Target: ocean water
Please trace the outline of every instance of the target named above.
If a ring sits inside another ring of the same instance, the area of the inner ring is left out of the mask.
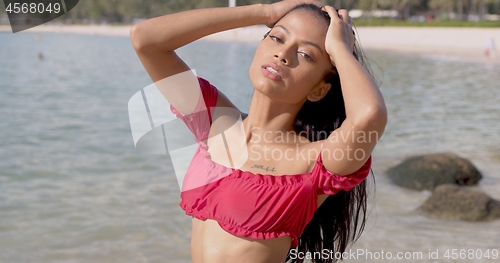
[[[142,155],[134,147],[128,117],[127,102],[134,93],[152,83],[136,55],[128,38],[91,35],[55,34],[42,34],[38,41],[32,33],[0,33],[0,113],[2,117],[0,126],[0,262],[190,262],[190,219],[178,206],[179,190],[169,157],[164,155]],[[500,220],[476,223],[431,219],[414,212],[431,193],[412,191],[392,185],[385,175],[386,169],[412,155],[449,151],[471,160],[483,174],[484,178],[476,188],[500,200],[500,65],[482,61],[468,61],[457,58],[367,50],[367,54],[389,109],[389,120],[386,130],[373,155],[376,189],[370,207],[370,217],[365,232],[352,250],[370,252],[382,262],[496,262],[486,258],[445,259],[445,251],[473,249],[475,253],[500,248]],[[257,43],[199,42],[180,48],[178,54],[201,76],[209,80],[243,110],[248,109],[252,88],[247,72]],[[422,258],[415,257],[398,260],[380,259],[382,252],[391,252],[394,258],[398,252],[422,253]],[[358,255],[345,262],[371,262],[367,256]],[[430,259],[429,252],[439,251],[439,259]]]

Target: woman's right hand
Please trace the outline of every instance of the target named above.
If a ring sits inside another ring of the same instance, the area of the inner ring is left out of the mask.
[[[274,3],[267,6],[267,16],[268,20],[266,24],[271,29],[277,22],[279,20],[290,11],[296,7],[303,4],[313,4],[319,7],[323,6],[319,1],[315,0],[285,0],[278,2]]]

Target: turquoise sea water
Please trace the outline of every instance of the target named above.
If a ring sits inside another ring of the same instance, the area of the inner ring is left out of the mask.
[[[141,155],[134,147],[128,119],[127,104],[131,95],[152,83],[135,53],[128,38],[85,35],[42,34],[38,42],[32,33],[0,33],[0,115],[0,262],[189,262],[190,220],[178,206],[179,191],[170,160],[167,156]],[[431,193],[409,191],[392,185],[385,176],[385,170],[409,155],[450,151],[469,159],[483,172],[484,178],[478,188],[500,200],[500,64],[466,61],[455,58],[394,53],[379,51],[367,51],[389,110],[389,124],[374,154],[374,168],[376,180],[376,200],[366,232],[354,247],[374,251],[419,251],[455,249],[489,249],[500,248],[500,221],[481,223],[453,222],[429,219],[413,212]],[[243,110],[248,108],[252,89],[247,72],[257,43],[196,42],[179,50],[179,54],[201,76],[209,80]],[[434,262],[424,259],[405,262]],[[495,262],[482,259],[467,262]],[[37,59],[40,51],[44,60]],[[465,262],[449,260],[440,262]]]

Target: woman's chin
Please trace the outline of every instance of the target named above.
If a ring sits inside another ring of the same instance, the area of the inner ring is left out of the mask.
[[[260,78],[252,82],[253,86],[255,91],[257,91],[265,95],[270,96],[276,96],[276,93],[279,93],[278,88],[278,87],[269,81],[263,78]]]

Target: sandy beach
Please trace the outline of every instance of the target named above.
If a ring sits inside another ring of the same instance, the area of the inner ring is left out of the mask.
[[[500,28],[456,28],[414,27],[359,27],[357,30],[358,39],[364,49],[378,49],[447,56],[465,59],[469,59],[500,62],[500,55],[497,48],[496,54],[489,58],[485,57],[484,53],[489,39],[493,38],[496,43],[500,43]],[[59,33],[84,34],[129,37],[130,26],[88,25],[43,25],[20,32],[21,33]],[[267,32],[268,28],[264,26],[253,26],[244,28],[222,32],[205,37],[204,40],[219,41],[260,41],[263,35]],[[10,26],[4,25],[0,27],[0,32],[11,32]]]

